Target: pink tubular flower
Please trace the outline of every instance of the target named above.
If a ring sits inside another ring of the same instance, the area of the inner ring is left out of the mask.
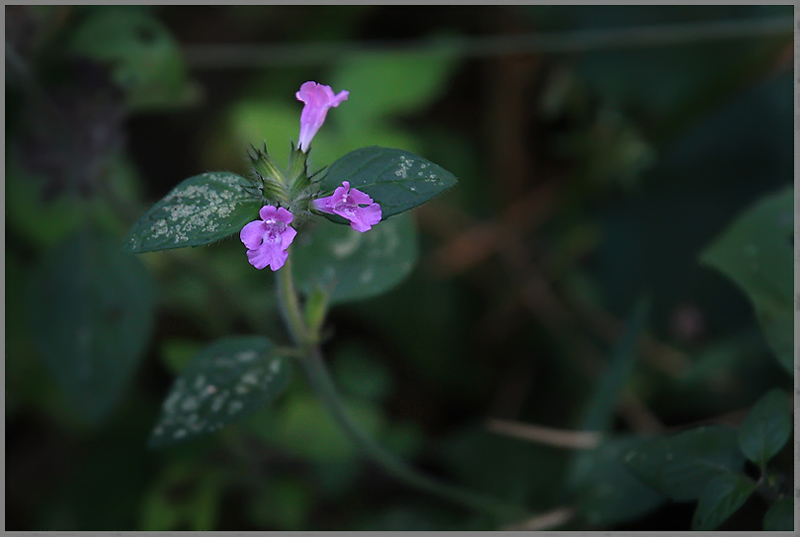
[[[297,234],[296,230],[289,226],[294,217],[288,210],[269,205],[263,207],[259,212],[260,220],[256,220],[245,225],[240,232],[240,238],[248,250],[247,255],[249,262],[256,268],[260,270],[269,265],[272,271],[276,271],[283,266],[288,256],[287,249]]]
[[[353,229],[362,233],[367,231],[381,220],[382,214],[381,207],[366,194],[354,188],[350,188],[349,182],[344,181],[343,186],[335,189],[333,195],[313,200],[313,207],[320,211],[338,215],[350,221]]]
[[[336,107],[342,102],[348,99],[349,91],[342,91],[336,96],[330,86],[322,85],[312,81],[304,82],[296,95],[297,99],[305,103],[301,116],[301,123],[298,148],[304,152],[308,151],[311,141],[323,123],[329,108]]]

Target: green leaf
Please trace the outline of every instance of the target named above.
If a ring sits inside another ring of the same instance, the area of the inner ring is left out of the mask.
[[[188,529],[194,531],[211,531],[216,529],[221,509],[222,494],[229,476],[225,470],[217,467],[203,466],[203,461],[196,456],[186,460],[177,460],[164,468],[151,489],[143,498],[140,524],[142,531],[166,531]]]
[[[701,255],[701,262],[716,268],[737,284],[747,295],[752,302],[766,339],[778,360],[789,373],[793,372],[793,219],[793,188],[789,187],[763,199],[747,210]]]
[[[337,225],[323,219],[317,219],[315,226],[298,235],[294,245],[293,258],[293,268],[300,289],[308,295],[317,287],[328,292],[331,303],[362,299],[381,294],[398,284],[406,278],[416,263],[418,254],[416,229],[412,218],[408,215],[402,215],[396,218],[381,222],[366,233],[360,233],[347,226]]]
[[[261,337],[230,337],[215,342],[201,351],[183,372],[173,385],[162,407],[161,415],[148,443],[151,448],[160,448],[202,434],[216,431],[240,418],[251,414],[265,406],[283,392],[290,380],[290,365],[287,358],[279,353],[268,339]]]
[[[744,464],[744,459],[738,447],[736,431],[730,427],[719,425],[700,427],[662,438],[653,439],[629,451],[625,458],[627,464],[640,479],[674,501],[690,501],[699,498],[706,483],[712,479],[721,475],[740,471]]]
[[[115,240],[105,236],[82,232],[69,238],[58,247],[47,252],[33,272],[28,290],[28,322],[33,340],[41,358],[69,399],[87,422],[95,424],[103,420],[116,405],[145,350],[152,332],[154,317],[154,282],[139,260],[120,253]]]
[[[224,172],[213,172],[203,174],[184,180],[142,216],[134,225],[125,241],[124,248],[128,252],[139,253],[207,244],[240,231],[243,226],[258,217],[258,211],[264,204],[260,196],[252,192],[247,180],[235,174]]]
[[[636,343],[642,332],[650,309],[650,299],[641,299],[637,304],[627,324],[625,331],[614,347],[608,366],[591,400],[581,426],[583,430],[609,431],[613,424],[614,412],[619,394],[624,387],[632,372],[636,357]]]
[[[363,343],[355,341],[338,348],[332,357],[333,365],[333,373],[337,384],[344,393],[348,393],[356,397],[378,401],[384,400],[392,391],[393,378],[390,371],[382,360],[376,359],[375,352]]]
[[[699,500],[692,522],[692,530],[710,531],[715,529],[740,508],[756,488],[756,483],[746,476],[734,473],[729,473],[718,476],[707,483]]]
[[[569,487],[574,497],[574,504],[579,515],[591,525],[606,527],[639,518],[656,509],[667,500],[664,496],[652,488],[641,483],[625,465],[623,458],[631,449],[641,445],[644,440],[640,438],[622,437],[605,442],[593,450],[581,453],[575,460],[572,469],[572,482]]]
[[[313,486],[309,480],[302,477],[287,477],[270,480],[264,490],[255,496],[248,497],[247,510],[250,520],[262,527],[290,531],[301,531],[307,523],[309,512],[313,506],[314,494]]]
[[[141,109],[192,103],[197,98],[197,88],[188,85],[188,74],[178,45],[164,25],[150,14],[128,7],[117,8],[95,11],[85,18],[75,31],[67,45],[68,51],[111,65],[114,82],[125,90],[128,104],[135,108]]]
[[[317,462],[341,462],[356,457],[358,452],[354,443],[338,424],[317,397],[310,394],[301,392],[295,394],[285,402],[275,428],[261,434],[270,444],[281,446],[294,456]],[[347,412],[357,424],[370,437],[379,437],[386,426],[386,419],[378,406],[367,402],[344,398],[344,404]]]
[[[753,407],[739,429],[739,446],[747,458],[758,465],[763,471],[768,461],[780,451],[789,439],[793,427],[790,405],[785,392],[780,389],[773,389],[763,396]]]
[[[319,184],[324,195],[329,195],[346,180],[351,186],[368,194],[381,207],[383,219],[413,208],[442,193],[457,184],[456,177],[439,166],[423,158],[406,151],[372,146],[355,150],[335,161],[327,169]]]
[[[764,519],[764,530],[769,531],[794,531],[794,497],[786,497],[776,501],[767,512]]]
[[[344,55],[332,73],[331,83],[334,90],[345,88],[350,91],[351,96],[340,114],[339,121],[349,130],[363,129],[364,125],[384,120],[388,115],[418,113],[441,94],[448,79],[458,65],[458,56],[445,49],[441,49],[435,53],[420,51],[395,51],[357,55]]]

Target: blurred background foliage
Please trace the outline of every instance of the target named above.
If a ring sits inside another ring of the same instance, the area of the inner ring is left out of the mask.
[[[459,176],[459,187],[414,212],[420,236],[419,264],[406,280],[382,297],[336,305],[330,317],[329,363],[357,421],[387,447],[432,474],[526,506],[533,513],[564,509],[563,529],[689,529],[694,505],[669,502],[625,473],[619,455],[642,436],[672,432],[700,422],[740,424],[748,408],[770,387],[792,388],[792,378],[775,358],[791,341],[791,306],[780,289],[765,303],[763,284],[790,270],[793,222],[790,201],[758,221],[756,234],[735,236],[701,261],[700,257],[746,209],[792,184],[793,47],[790,6],[544,7],[249,6],[199,7],[6,6],[6,528],[16,530],[334,530],[497,529],[492,518],[463,510],[400,485],[360,457],[298,375],[276,405],[201,440],[154,452],[145,445],[171,382],[198,350],[220,336],[261,333],[286,342],[276,313],[271,275],[252,269],[235,238],[201,248],[122,257],[116,245],[145,209],[185,178],[215,169],[247,174],[247,144],[264,142],[281,162],[298,134],[300,106],[293,94],[304,80],[315,80],[351,94],[315,138],[311,161],[314,170],[363,145],[377,145],[414,151]],[[559,428],[611,431],[615,440],[592,452],[520,439],[487,426],[487,418]],[[761,243],[772,232],[759,266],[726,271],[741,240]],[[760,529],[765,507],[753,498],[722,528]],[[775,464],[790,479],[794,475],[791,447],[779,453]],[[712,38],[722,24],[729,36]]]

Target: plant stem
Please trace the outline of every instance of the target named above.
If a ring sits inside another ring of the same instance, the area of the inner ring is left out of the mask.
[[[499,516],[505,521],[524,518],[529,515],[524,509],[499,502],[492,498],[445,484],[423,474],[396,457],[372,440],[352,418],[345,407],[323,359],[318,343],[319,339],[318,334],[309,333],[294,285],[291,268],[290,257],[277,276],[279,301],[284,319],[293,339],[303,353],[301,361],[313,390],[322,401],[338,424],[356,445],[368,456],[390,474],[412,486],[436,495],[460,505]]]
[[[355,423],[344,406],[325,364],[319,349],[315,346],[310,350],[309,355],[301,361],[314,391],[322,400],[337,422],[354,442],[374,461],[392,475],[413,486],[447,499],[456,503],[482,511],[490,512],[503,518],[516,519],[526,516],[526,512],[519,507],[506,505],[491,498],[442,483],[419,472],[399,459],[376,443]]]
[[[282,315],[292,338],[295,343],[302,348],[308,348],[310,341],[309,336],[300,305],[298,295],[295,289],[292,269],[291,254],[282,268],[277,275],[278,300],[281,310]]]

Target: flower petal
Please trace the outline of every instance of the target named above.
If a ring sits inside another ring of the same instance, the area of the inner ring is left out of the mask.
[[[361,205],[373,204],[373,199],[368,195],[354,188],[350,190],[349,196],[351,201],[356,204]]]
[[[297,234],[297,232],[294,228],[286,226],[288,227],[281,233],[281,240],[282,238],[281,247],[285,250],[290,246]]]
[[[286,209],[282,207],[277,209],[276,213],[276,217],[284,223],[288,225],[293,221],[294,217],[291,212]]]
[[[260,216],[262,220],[265,220],[276,217],[277,211],[276,207],[271,205],[266,205],[261,208],[259,212],[259,216]]]
[[[240,239],[249,250],[253,250],[257,248],[262,244],[263,236],[266,231],[266,226],[263,220],[256,220],[245,225],[240,232]]]
[[[298,147],[301,151],[308,151],[311,141],[323,123],[329,108],[335,107],[348,98],[350,92],[344,91],[335,96],[330,86],[322,85],[312,81],[303,83],[295,98],[305,103],[300,120],[301,124]]]

